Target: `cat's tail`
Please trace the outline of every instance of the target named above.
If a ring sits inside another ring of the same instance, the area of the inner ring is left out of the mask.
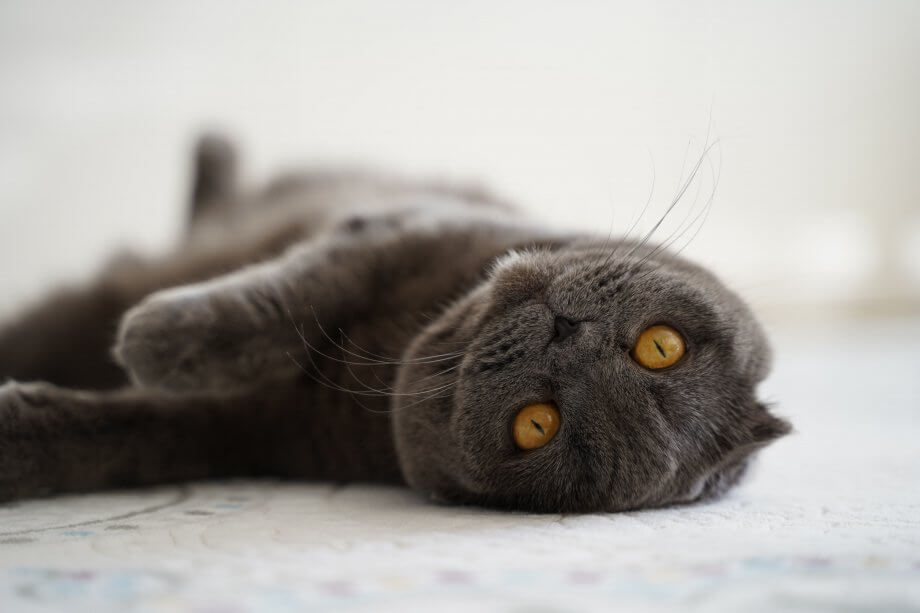
[[[192,224],[205,213],[213,208],[231,200],[237,189],[237,156],[235,148],[228,138],[220,135],[209,133],[201,136],[196,144],[190,199],[190,213]]]

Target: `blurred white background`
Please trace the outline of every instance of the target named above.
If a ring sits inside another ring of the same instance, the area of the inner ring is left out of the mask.
[[[654,222],[675,190],[689,139],[692,162],[711,127],[720,179],[706,224],[683,253],[714,268],[770,319],[809,314],[920,314],[920,2],[896,2],[595,2],[267,1],[249,2],[161,0],[151,2],[2,0],[0,7],[0,271],[5,305],[21,303],[59,280],[89,275],[116,246],[133,244],[150,253],[169,246],[183,220],[190,144],[203,128],[222,128],[242,144],[248,178],[259,182],[277,170],[308,162],[359,161],[407,172],[476,179],[523,204],[551,224],[624,232],[656,184],[645,228]]]

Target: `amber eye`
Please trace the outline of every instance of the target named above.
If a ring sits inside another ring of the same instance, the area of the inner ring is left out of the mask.
[[[531,450],[539,448],[545,445],[554,438],[559,428],[560,422],[560,414],[554,405],[545,403],[539,403],[526,406],[520,410],[515,418],[513,426],[513,435],[516,445],[523,450]]]
[[[661,369],[672,365],[679,361],[685,352],[685,343],[683,337],[674,329],[665,325],[655,325],[648,328],[641,333],[632,352],[633,359],[644,367],[651,369]]]

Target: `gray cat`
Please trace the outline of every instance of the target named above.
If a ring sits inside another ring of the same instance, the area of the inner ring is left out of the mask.
[[[203,139],[197,154],[189,231],[173,252],[155,261],[120,255],[90,285],[54,293],[0,330],[0,408],[0,499],[195,479],[264,475],[316,480],[405,483],[437,501],[547,512],[617,511],[697,501],[720,494],[740,479],[754,452],[790,430],[756,398],[756,386],[767,374],[771,354],[763,332],[744,303],[709,272],[645,241],[631,241],[565,234],[530,225],[515,208],[478,190],[407,181],[369,172],[313,172],[285,177],[256,192],[236,188],[234,151],[223,140]]]

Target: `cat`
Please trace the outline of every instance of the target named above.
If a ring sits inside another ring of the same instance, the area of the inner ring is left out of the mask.
[[[517,208],[481,189],[407,180],[367,170],[311,171],[288,175],[254,191],[238,187],[236,153],[227,140],[206,136],[196,149],[188,231],[171,253],[154,259],[118,254],[91,283],[57,291],[0,327],[0,497],[0,500],[198,479],[257,476],[333,481],[407,484],[434,501],[539,512],[612,512],[685,503],[717,497],[739,481],[757,451],[791,430],[788,422],[771,414],[755,393],[770,368],[768,339],[748,307],[710,272],[648,241],[560,232],[530,222]]]

